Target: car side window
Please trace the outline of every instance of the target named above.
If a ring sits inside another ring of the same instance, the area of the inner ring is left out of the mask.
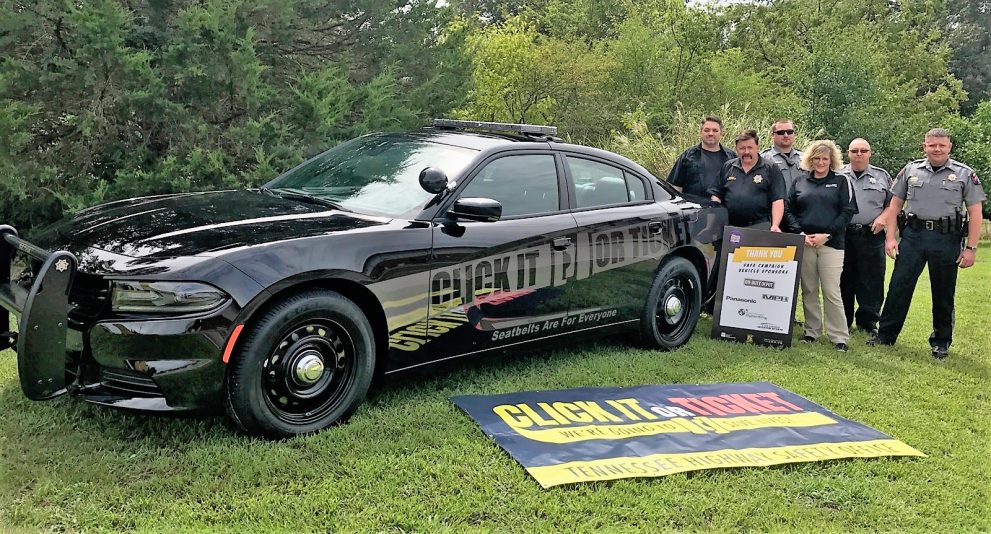
[[[569,156],[566,160],[571,175],[574,182],[576,197],[576,207],[580,209],[606,205],[627,203],[630,199],[630,192],[623,171],[619,168],[593,161]],[[642,192],[637,200],[643,199]]]
[[[471,181],[460,194],[460,198],[487,198],[499,201],[502,205],[502,217],[508,217],[556,212],[560,209],[558,181],[554,157],[548,154],[516,155],[499,158],[487,164]]]
[[[642,201],[647,199],[646,192],[646,187],[644,181],[637,176],[627,172],[624,172],[630,201],[635,202]]]

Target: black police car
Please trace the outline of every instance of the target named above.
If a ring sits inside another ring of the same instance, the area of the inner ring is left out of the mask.
[[[559,142],[552,127],[437,120],[433,127],[409,133],[366,135],[341,144],[297,166],[258,189],[188,193],[120,200],[81,211],[24,241],[11,226],[0,226],[0,305],[19,316],[19,333],[4,333],[2,348],[16,348],[21,388],[30,399],[47,399],[66,393],[91,402],[147,411],[180,411],[224,406],[235,422],[249,434],[280,437],[312,432],[347,418],[359,407],[374,376],[535,341],[632,328],[652,345],[667,350],[683,344],[695,329],[725,211],[687,202],[639,165],[610,152]]]

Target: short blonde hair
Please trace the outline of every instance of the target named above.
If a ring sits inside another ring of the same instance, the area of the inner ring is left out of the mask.
[[[843,161],[841,151],[835,142],[831,140],[816,140],[809,144],[803,151],[800,163],[800,168],[806,171],[811,171],[813,167],[811,162],[814,157],[820,156],[828,154],[830,158],[830,168],[835,171],[843,167]]]

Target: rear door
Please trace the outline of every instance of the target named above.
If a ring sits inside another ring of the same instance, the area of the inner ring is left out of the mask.
[[[580,329],[638,320],[660,258],[669,250],[675,216],[652,198],[652,190],[644,178],[609,161],[582,154],[566,154],[563,158],[568,179],[573,185],[574,215],[578,226],[576,279],[568,290],[576,325]]]

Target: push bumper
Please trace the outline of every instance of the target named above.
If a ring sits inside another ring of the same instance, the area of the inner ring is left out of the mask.
[[[77,257],[66,251],[49,252],[20,239],[14,227],[0,225],[0,305],[4,308],[3,319],[5,327],[10,323],[10,311],[19,317],[19,331],[30,335],[4,333],[4,342],[16,348],[20,383],[26,396],[33,400],[48,399],[66,393],[65,372],[66,339],[68,327],[69,293],[78,264]],[[11,280],[11,265],[17,250],[43,263],[31,286],[28,290]]]
[[[163,412],[212,410],[217,407],[222,391],[225,366],[222,361],[222,349],[239,309],[232,303],[209,316],[176,318],[89,320],[81,324],[75,304],[88,290],[84,287],[73,289],[87,275],[77,273],[78,262],[73,254],[63,251],[49,252],[20,239],[12,226],[0,226],[0,307],[5,326],[10,324],[10,313],[18,318],[18,332],[0,333],[0,348],[16,349],[21,388],[31,400],[46,400],[65,394],[93,403],[143,411]],[[12,278],[12,262],[17,253],[35,260],[33,283]]]

